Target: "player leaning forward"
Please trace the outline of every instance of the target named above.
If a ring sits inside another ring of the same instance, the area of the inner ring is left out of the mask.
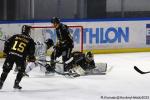
[[[18,34],[14,35],[7,40],[4,45],[4,49],[3,53],[7,55],[5,61],[3,65],[3,71],[0,78],[0,89],[2,88],[3,84],[6,79],[8,74],[12,68],[14,64],[15,63],[18,68],[18,72],[15,80],[13,88],[17,89],[21,89],[23,87],[19,86],[19,84],[22,79],[23,75],[25,71],[26,62],[26,58],[28,55],[29,59],[29,60],[34,61],[35,59],[34,55],[35,49],[35,45],[34,41],[30,36],[30,31],[31,27],[26,25],[23,25],[22,28],[22,34]]]
[[[55,68],[55,63],[53,63],[56,58],[62,56],[62,61],[65,62],[70,58],[72,50],[74,46],[73,41],[73,39],[69,31],[69,29],[67,25],[60,23],[60,19],[57,17],[53,17],[51,20],[51,22],[56,29],[57,41],[56,46],[54,46],[54,51],[52,52],[51,59],[51,66],[50,66],[46,69],[48,69],[50,73],[51,69],[51,68]],[[67,71],[68,70],[65,64],[64,65],[64,71]]]

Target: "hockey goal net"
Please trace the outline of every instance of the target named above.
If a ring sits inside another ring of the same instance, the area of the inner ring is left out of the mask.
[[[55,44],[57,40],[56,31],[55,33],[55,28],[50,26],[32,26],[31,36],[34,40],[35,42],[39,42],[43,43],[45,40],[49,38],[53,40]],[[81,51],[82,53],[83,49],[83,26],[69,26],[69,30],[73,38],[74,42],[74,46],[73,51]]]

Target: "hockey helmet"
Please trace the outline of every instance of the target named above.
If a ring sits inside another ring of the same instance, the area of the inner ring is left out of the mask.
[[[91,51],[87,51],[89,52],[85,52],[87,53],[85,54],[86,60],[91,61],[95,58],[93,58],[93,53]]]
[[[51,19],[51,23],[60,23],[60,18],[56,17],[54,17]]]
[[[24,34],[28,36],[30,36],[30,32],[31,26],[27,25],[23,25],[22,28],[22,34]]]
[[[54,43],[52,39],[48,39],[44,42],[48,45],[47,46],[48,49],[54,45]]]

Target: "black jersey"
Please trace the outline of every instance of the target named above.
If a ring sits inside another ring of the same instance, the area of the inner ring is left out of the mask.
[[[34,55],[35,49],[35,45],[34,41],[31,37],[21,34],[18,34],[14,35],[8,39],[5,43],[4,48],[4,53],[8,54],[15,55],[17,56],[25,59],[27,55],[28,57],[28,55],[30,56]]]
[[[60,23],[58,28],[56,28],[56,31],[57,37],[60,43],[62,43],[62,45],[67,45],[67,47],[73,47],[74,46],[73,43],[73,39],[70,33],[67,25]]]
[[[90,61],[86,60],[85,54],[81,52],[80,52],[76,51],[78,52],[73,52],[71,56],[73,57],[73,64],[79,65],[84,69],[90,69],[95,67],[95,63],[94,60]]]

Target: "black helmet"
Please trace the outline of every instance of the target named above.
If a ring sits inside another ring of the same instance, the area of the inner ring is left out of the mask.
[[[48,39],[44,42],[48,45],[47,46],[48,49],[54,45],[54,43],[52,39]]]
[[[22,34],[24,34],[28,36],[30,36],[30,32],[31,26],[27,25],[23,25],[22,28]]]
[[[51,19],[51,23],[60,23],[60,19],[58,17],[54,17]]]
[[[93,57],[93,53],[91,51],[87,51],[89,52],[86,52],[85,56],[88,61],[92,61],[94,58]]]

